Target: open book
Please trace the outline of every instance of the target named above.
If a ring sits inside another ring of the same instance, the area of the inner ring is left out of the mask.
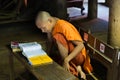
[[[19,43],[19,46],[22,51],[22,53],[28,60],[30,64],[34,66],[43,64],[52,63],[53,61],[46,53],[42,48],[42,46],[36,42],[30,42],[28,43]]]

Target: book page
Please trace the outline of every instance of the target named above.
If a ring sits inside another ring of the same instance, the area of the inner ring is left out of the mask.
[[[20,43],[19,46],[21,49],[22,51],[23,49],[23,53],[25,51],[29,51],[41,49],[42,48],[41,45],[36,42],[31,42],[29,43]]]
[[[31,42],[29,43],[20,43],[19,45],[20,49],[24,52],[22,52],[24,56],[26,56],[28,58],[33,56],[42,55],[46,54],[42,49],[41,45],[36,42]]]
[[[34,66],[44,64],[52,63],[53,61],[46,53],[42,48],[41,45],[36,42],[31,42],[29,43],[20,43],[19,46],[22,51],[22,53],[28,60],[30,64]]]
[[[39,50],[35,50],[31,51],[33,50],[29,51],[25,51],[21,53],[28,58],[35,56],[46,55],[46,52],[41,49],[37,49]]]
[[[47,64],[49,64],[53,62],[53,60],[47,55],[41,55],[43,56],[38,56],[29,58],[29,60],[30,64],[34,66],[40,65],[44,64],[42,65]]]

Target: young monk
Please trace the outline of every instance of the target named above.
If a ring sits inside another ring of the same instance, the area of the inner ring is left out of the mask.
[[[56,17],[51,16],[48,12],[42,11],[38,13],[36,20],[36,24],[38,28],[42,30],[42,32],[49,33],[47,34],[52,34],[52,36],[55,40],[56,43],[61,56],[62,56],[63,60],[63,67],[67,70],[69,71],[76,76],[78,76],[79,73],[81,76],[81,78],[86,79],[86,76],[82,69],[83,67],[85,71],[90,72],[92,71],[92,68],[90,64],[90,60],[86,61],[87,56],[86,55],[86,51],[84,46],[83,41],[79,33],[75,27],[70,23],[64,20],[60,19]],[[88,70],[90,71],[87,71]]]

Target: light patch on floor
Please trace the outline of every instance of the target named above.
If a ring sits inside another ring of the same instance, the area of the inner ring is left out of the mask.
[[[104,0],[96,0],[100,3],[104,3],[106,1]],[[88,2],[88,0],[84,0],[84,2]]]
[[[81,15],[80,10],[82,9],[75,7],[69,7],[68,9],[67,7],[67,12],[69,15],[69,17],[73,17],[80,16]]]
[[[108,21],[109,17],[109,8],[103,5],[99,4],[98,5],[98,14],[97,15],[99,16],[97,17],[106,21]],[[81,12],[80,14],[81,9],[76,7],[69,7],[68,9],[67,7],[67,12],[69,15],[69,17],[72,17],[81,16]],[[88,3],[84,3],[83,5],[85,9],[83,12],[83,13],[87,14],[88,12]]]

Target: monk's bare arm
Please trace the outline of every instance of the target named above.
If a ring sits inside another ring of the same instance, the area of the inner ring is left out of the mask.
[[[84,46],[83,42],[77,41],[72,41],[72,43],[76,45],[73,51],[65,58],[65,62],[69,62],[70,61],[74,58],[75,58],[75,57],[79,52],[80,54],[80,52],[84,47]]]
[[[63,59],[64,61],[65,59],[68,55],[68,49],[67,49],[58,41],[56,41],[58,46],[59,51]],[[71,71],[69,69],[70,65],[69,67],[69,62],[65,63],[67,62],[63,62],[63,66],[67,71]]]
[[[84,46],[83,42],[77,41],[71,41],[74,42],[72,43],[76,45],[73,51],[68,55],[68,51],[58,40],[57,42],[58,48],[61,55],[65,60],[65,61],[69,62],[70,61],[79,53],[80,53],[80,52],[84,47]]]
[[[80,54],[80,52],[83,48],[84,46],[82,42],[77,41],[73,41],[73,44],[77,45],[76,46],[72,52],[68,55],[68,49],[66,49],[58,40],[57,42],[58,48],[62,57],[64,60],[64,62],[63,67],[67,70],[69,71],[69,61],[71,61],[74,57],[75,59],[75,57],[79,52]]]
[[[64,59],[68,56],[68,51],[58,40],[57,42],[56,40],[57,44],[61,57]]]

